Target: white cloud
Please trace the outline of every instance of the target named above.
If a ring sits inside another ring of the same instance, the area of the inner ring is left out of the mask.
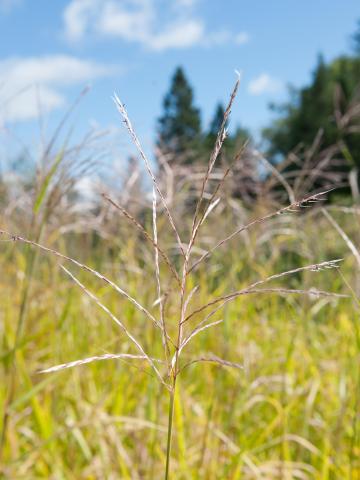
[[[227,31],[207,33],[204,24],[200,19],[194,17],[193,10],[197,0],[177,0],[173,3],[157,0],[124,0],[120,2],[113,0],[71,0],[64,12],[64,17],[65,36],[71,41],[82,40],[88,33],[95,33],[102,36],[118,37],[125,41],[139,44],[146,48],[158,51],[173,48],[184,48],[199,45],[204,46],[221,44],[230,41],[238,44],[247,43],[249,36],[244,32],[235,36]]]
[[[86,32],[88,24],[91,20],[91,13],[96,3],[92,0],[77,0],[71,2],[66,8],[63,15],[66,30],[66,34],[69,39],[74,40],[80,39]]]
[[[39,105],[45,113],[62,106],[67,102],[61,88],[67,86],[86,83],[97,77],[107,74],[110,69],[91,61],[81,60],[74,57],[63,55],[40,57],[18,58],[0,61],[0,116],[3,120],[10,121],[28,120],[37,117],[39,113]]]
[[[65,104],[65,99],[63,95],[52,89],[45,86],[41,86],[36,89],[32,88],[28,88],[13,92],[13,96],[4,104],[0,104],[0,118],[3,122],[5,121],[9,122],[29,120],[37,117],[39,114],[40,104],[43,113],[47,113],[52,110],[61,107]],[[0,100],[2,95],[2,90],[0,90]]]
[[[55,56],[33,57],[7,60],[0,62],[0,77],[3,82],[19,85],[19,83],[26,85],[33,83],[45,84],[66,85],[82,82],[98,76],[107,73],[108,68],[91,61],[83,60],[73,57],[65,55],[53,55]]]
[[[170,25],[162,32],[153,36],[149,40],[149,44],[152,49],[159,50],[164,50],[170,48],[182,48],[189,47],[196,44],[199,44],[204,37],[204,28],[201,22],[188,20],[177,24]]]
[[[259,95],[267,93],[276,93],[280,92],[283,88],[282,82],[266,73],[263,73],[251,81],[248,86],[248,92],[253,95]]]
[[[99,12],[99,19],[96,27],[99,34],[117,36],[129,41],[133,41],[137,42],[146,43],[151,36],[150,27],[153,21],[153,13],[150,2],[143,0],[134,2],[134,8],[129,8],[129,6],[117,4],[111,0],[107,1],[105,0]]]

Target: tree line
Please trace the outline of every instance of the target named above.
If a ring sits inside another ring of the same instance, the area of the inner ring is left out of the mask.
[[[342,55],[327,63],[320,54],[309,85],[299,89],[290,89],[290,99],[284,104],[270,106],[277,116],[272,125],[262,131],[262,135],[266,145],[266,154],[271,163],[278,164],[292,152],[302,150],[311,149],[316,139],[323,150],[336,145],[336,150],[344,158],[344,162],[332,162],[330,166],[347,174],[355,170],[357,178],[360,165],[360,20],[357,29],[352,38],[353,43],[351,53]],[[182,68],[178,66],[171,80],[170,88],[163,100],[163,112],[158,121],[157,147],[160,154],[168,157],[171,162],[184,165],[202,164],[208,160],[224,115],[224,106],[220,103],[216,106],[213,118],[207,129],[202,129],[200,109],[195,105],[193,90]],[[234,156],[236,152],[250,135],[246,128],[238,127],[228,138],[225,144],[225,156]],[[287,165],[287,171],[295,167]]]

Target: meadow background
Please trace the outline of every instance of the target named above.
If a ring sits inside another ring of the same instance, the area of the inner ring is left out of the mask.
[[[239,83],[233,51],[261,38],[244,30],[239,19],[231,23],[227,12],[218,17],[229,29],[213,22],[219,12],[211,1],[205,22],[200,20],[204,2],[177,1],[169,11],[150,1],[130,2],[72,0],[61,13],[51,6],[33,10],[24,2],[0,1],[4,39],[15,22],[26,22],[28,33],[39,31],[30,43],[18,38],[0,62],[1,167],[0,197],[0,477],[6,479],[186,479],[360,479],[360,339],[359,318],[360,216],[359,196],[360,130],[360,32],[354,3],[335,1],[327,13],[321,1],[313,13],[324,21],[315,27],[327,46],[304,39],[305,50],[297,62],[305,81],[286,90],[286,69],[281,80],[264,71],[257,76],[247,59]],[[195,219],[200,219],[182,295],[183,256],[194,232]],[[113,60],[119,44],[122,61],[132,54],[134,63],[128,73]],[[278,7],[273,24],[289,28],[289,12]],[[179,321],[186,317],[183,337],[189,339],[177,360]],[[264,27],[265,11],[253,28],[276,40],[275,28]],[[298,16],[302,31],[310,28],[306,4]],[[147,358],[133,358],[139,353],[129,331],[154,362],[155,370]],[[121,78],[120,100],[108,101],[117,78]],[[338,13],[339,31],[329,26],[324,17]],[[336,50],[341,29],[346,26],[346,49]],[[173,421],[171,452],[167,446],[169,430],[169,397]],[[245,20],[256,18],[250,7],[242,5]],[[53,53],[40,49],[45,37],[50,40]],[[255,66],[260,61],[255,51],[250,55]],[[93,79],[95,94],[84,83]],[[166,478],[167,455],[171,472]],[[41,371],[66,364],[52,372]],[[86,359],[87,364],[68,364]]]

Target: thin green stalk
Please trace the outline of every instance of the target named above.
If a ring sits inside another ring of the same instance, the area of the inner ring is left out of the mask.
[[[1,431],[0,440],[0,460],[2,457],[6,439],[9,416],[9,407],[13,400],[15,392],[16,369],[15,356],[21,337],[21,333],[23,328],[28,301],[30,289],[32,282],[32,277],[35,260],[35,254],[28,249],[29,253],[29,259],[27,263],[27,271],[25,277],[25,284],[23,288],[21,304],[15,334],[14,344],[9,354],[9,367],[10,369],[9,374],[8,393],[4,401],[3,410]]]
[[[4,452],[8,426],[9,416],[9,408],[14,398],[15,392],[16,372],[17,374],[16,361],[15,356],[20,344],[26,316],[29,297],[36,263],[38,256],[38,251],[33,252],[28,245],[26,258],[27,257],[25,277],[19,314],[17,322],[13,347],[9,353],[9,363],[10,369],[9,373],[8,392],[4,402],[1,427],[0,444],[0,460],[1,460]],[[36,240],[40,241],[43,233],[44,221],[40,226]]]
[[[170,391],[169,410],[168,424],[167,437],[166,461],[165,478],[165,480],[169,480],[170,462],[171,445],[172,437],[172,430],[174,411],[175,387],[176,389],[176,377],[174,377],[174,380],[172,390]]]
[[[178,326],[176,349],[174,356],[174,362],[170,365],[170,369],[172,377],[172,387],[170,391],[169,416],[168,421],[167,449],[166,450],[166,461],[165,480],[168,480],[170,467],[170,458],[172,434],[172,430],[174,411],[174,402],[176,391],[176,382],[179,372],[178,368],[179,362],[180,347],[182,342],[183,328],[183,322],[185,317],[186,309],[185,295],[188,272],[188,264],[190,256],[191,244],[191,240],[186,252],[184,262],[180,290],[180,316]]]

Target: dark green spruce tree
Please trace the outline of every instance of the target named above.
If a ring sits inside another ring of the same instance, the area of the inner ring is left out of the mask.
[[[232,134],[228,132],[228,136],[223,145],[222,152],[226,158],[226,159],[230,161],[250,138],[250,134],[247,130],[238,126]],[[216,141],[217,136],[222,124],[225,112],[225,108],[221,102],[219,102],[215,109],[214,115],[210,123],[209,129],[205,135],[204,146],[207,155],[210,155]],[[226,123],[226,129],[228,126]]]
[[[204,162],[208,161],[215,144],[219,130],[220,130],[223,121],[225,110],[223,104],[219,102],[216,106],[215,112],[208,129],[204,134],[203,147],[203,153],[202,157]],[[225,146],[224,145],[221,154],[223,154],[225,150]]]
[[[225,109],[222,103],[219,102],[216,107],[214,115],[210,123],[210,125],[207,136],[209,139],[209,141],[215,142],[217,137],[217,135],[221,127],[223,120],[225,112]],[[226,126],[227,128],[227,123]]]
[[[353,35],[352,37],[353,43],[353,49],[356,55],[360,56],[360,18],[357,23],[357,29]]]
[[[169,155],[169,161],[174,163],[189,164],[196,161],[200,151],[201,143],[201,126],[200,113],[199,109],[195,107],[193,91],[186,77],[182,68],[178,67],[175,72],[172,79],[170,89],[164,98],[163,105],[163,114],[158,121],[158,146],[161,152]]]

